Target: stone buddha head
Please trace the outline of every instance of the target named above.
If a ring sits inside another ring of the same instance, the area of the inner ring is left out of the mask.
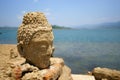
[[[53,44],[53,38],[54,38],[51,25],[48,22],[46,18],[43,13],[37,12],[31,12],[29,13],[28,13],[24,16],[23,21],[21,25],[18,29],[17,39],[18,43],[17,46],[18,50],[21,55],[22,56],[30,63],[36,66],[41,69],[43,69],[49,67],[50,63],[50,58],[52,54],[54,49]]]

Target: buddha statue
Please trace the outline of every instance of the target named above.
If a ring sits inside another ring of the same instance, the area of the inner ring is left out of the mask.
[[[36,12],[32,12],[27,14],[26,14],[23,19],[23,23],[18,30],[18,34],[17,38],[18,42],[18,50],[21,55],[27,59],[27,61],[41,69],[48,68],[50,65],[50,58],[52,54],[54,49],[53,44],[53,39],[54,37],[52,32],[52,28],[50,24],[48,24],[47,20],[43,14],[43,13]]]
[[[71,74],[71,70],[64,64],[64,60],[62,58],[58,58],[52,57],[53,55],[54,50],[53,41],[54,37],[53,34],[52,27],[48,22],[44,14],[40,12],[29,12],[23,17],[23,21],[19,28],[18,27],[17,42],[17,49],[19,54],[20,54],[19,58],[15,57],[15,58],[11,60],[11,66],[12,64],[11,70],[9,73],[12,75],[10,76],[12,80],[48,80],[72,80]],[[12,49],[12,53],[13,55],[13,51]]]

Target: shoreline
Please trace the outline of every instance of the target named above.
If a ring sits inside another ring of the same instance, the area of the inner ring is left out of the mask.
[[[103,78],[107,79],[112,78],[111,80],[115,78],[115,80],[120,80],[120,76],[118,75],[120,75],[120,71],[118,70],[111,69],[107,68],[103,68],[97,67],[99,68],[95,68],[91,71],[93,72],[91,72],[87,74],[88,73],[84,74],[72,74],[71,72],[71,75],[73,79],[74,80],[95,80],[95,79],[96,78],[98,78],[105,79]],[[10,57],[10,51],[11,49],[15,49],[15,53],[17,51],[16,47],[18,46],[15,44],[0,44],[0,80],[2,80],[6,79],[6,75],[5,77],[7,70],[7,69],[9,66],[8,61],[9,63]],[[97,79],[96,80],[97,80],[99,79]]]
[[[3,75],[5,74],[2,72],[4,68],[5,69],[7,67],[8,67],[7,61],[8,62],[10,58],[10,49],[16,48],[16,44],[0,44],[0,76],[4,76]],[[73,80],[95,80],[94,76],[83,74],[72,74]],[[0,80],[2,80],[2,78],[0,77]]]

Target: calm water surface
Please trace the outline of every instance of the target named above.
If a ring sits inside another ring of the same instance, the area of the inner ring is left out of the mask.
[[[120,54],[120,29],[86,29],[83,29],[79,30],[53,30],[54,32],[54,37],[55,35],[54,41],[54,45],[56,49],[55,48],[54,56],[58,57],[62,57],[65,61],[65,65],[66,64],[72,69],[72,73],[87,73],[85,72],[90,71],[95,67],[106,67],[114,69],[116,69],[120,70],[120,58],[119,60]],[[17,29],[0,29],[0,33],[3,33],[1,34],[0,35],[0,44],[16,44],[17,41],[16,40]]]

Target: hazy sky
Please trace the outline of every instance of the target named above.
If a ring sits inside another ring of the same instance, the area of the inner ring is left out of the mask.
[[[120,21],[120,0],[0,0],[0,26],[14,26],[18,27],[21,23],[22,19],[22,16],[27,12],[35,11],[39,11],[44,12],[48,19],[49,23],[58,25],[67,26],[75,26],[87,24],[97,24],[107,22],[111,22]]]

